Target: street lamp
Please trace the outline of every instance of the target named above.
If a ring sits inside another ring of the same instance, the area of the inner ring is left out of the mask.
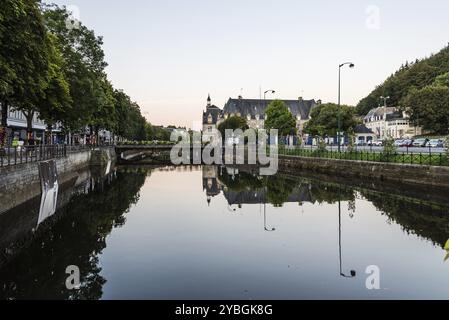
[[[384,97],[385,96],[381,96],[380,98],[383,102],[384,113],[383,116],[385,121],[384,122],[384,131],[383,133],[384,139],[387,132],[387,128],[386,117],[387,99],[388,101],[390,98],[390,96]]]
[[[385,109],[387,106],[387,100],[391,99],[390,98],[390,96],[384,97],[385,96],[381,96],[380,98],[384,103],[383,105]]]
[[[266,99],[266,94],[269,93],[274,94],[277,92],[274,90],[268,90],[264,92],[264,103]]]
[[[266,108],[267,107],[266,102],[266,97],[267,93],[275,94],[277,92],[274,90],[268,90],[264,92],[264,108]],[[266,120],[266,115],[265,118],[264,120]],[[265,113],[265,110],[264,111]],[[271,142],[270,143],[271,145]]]
[[[340,64],[339,67],[339,71],[338,90],[338,131],[337,135],[338,141],[338,152],[341,152],[341,139],[340,135],[341,127],[341,68],[346,65],[350,65],[349,66],[351,69],[355,67],[354,63],[350,62],[345,62],[347,63]]]

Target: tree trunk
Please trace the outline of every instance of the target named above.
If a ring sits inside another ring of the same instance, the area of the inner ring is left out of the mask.
[[[95,129],[96,144],[97,146],[100,145],[99,136],[99,126],[96,126]]]
[[[53,145],[53,138],[52,131],[53,125],[49,124],[48,123],[47,128],[49,136],[49,143],[47,144],[52,145]]]
[[[6,100],[2,103],[1,115],[0,134],[0,147],[1,147],[5,146],[8,134],[7,127],[8,108],[8,104]]]
[[[95,144],[93,143],[94,141],[94,132],[93,125],[89,125],[90,140],[89,143],[91,145]]]
[[[2,104],[1,115],[1,125],[4,129],[5,128],[7,127],[8,109],[8,103],[5,99]]]
[[[29,113],[24,112],[25,118],[26,116],[27,125],[27,129],[26,142],[25,140],[26,145],[30,145],[30,141],[32,138],[32,134],[33,132],[32,127],[32,123],[34,115],[34,112],[27,112]]]

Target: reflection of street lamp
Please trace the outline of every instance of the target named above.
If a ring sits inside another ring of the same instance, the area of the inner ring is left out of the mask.
[[[348,278],[352,278],[356,277],[356,272],[355,270],[351,270],[349,275],[344,274],[342,270],[342,227],[341,208],[341,202],[340,197],[338,201],[339,217],[339,255],[340,271],[340,275],[343,277]]]
[[[234,210],[231,206],[233,205],[228,204],[228,206],[227,207],[229,212],[236,212],[237,209],[234,208]]]
[[[347,63],[340,64],[339,67],[339,71],[338,90],[338,130],[337,134],[338,144],[338,152],[342,151],[341,150],[341,139],[340,135],[341,127],[341,68],[346,65],[350,65],[348,66],[352,69],[355,65],[351,62],[345,62]]]
[[[267,197],[266,199],[267,191],[267,186],[265,186],[265,190],[264,203],[264,227],[265,231],[272,232],[276,230],[276,228],[268,228],[267,226],[267,222],[266,207]]]
[[[267,222],[266,207],[266,202],[264,205],[264,227],[265,231],[272,232],[276,230],[276,228],[272,227],[274,228],[268,228],[267,226]]]

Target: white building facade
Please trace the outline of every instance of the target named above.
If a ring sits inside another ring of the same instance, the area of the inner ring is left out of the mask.
[[[422,128],[413,125],[410,121],[406,113],[400,111],[396,108],[392,107],[379,107],[374,109],[373,109],[365,116],[364,121],[365,126],[371,130],[375,134],[377,139],[385,139],[389,137],[396,139],[409,139],[414,137],[423,133]]]

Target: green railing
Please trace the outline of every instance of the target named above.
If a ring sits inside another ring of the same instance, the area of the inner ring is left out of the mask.
[[[435,153],[430,150],[427,152],[414,153],[400,152],[389,153],[366,151],[368,150],[358,151],[352,151],[344,150],[340,152],[336,150],[325,150],[285,147],[279,147],[279,154],[287,156],[308,157],[324,158],[331,159],[348,160],[395,163],[418,165],[445,166],[449,166],[449,154],[443,153]]]

